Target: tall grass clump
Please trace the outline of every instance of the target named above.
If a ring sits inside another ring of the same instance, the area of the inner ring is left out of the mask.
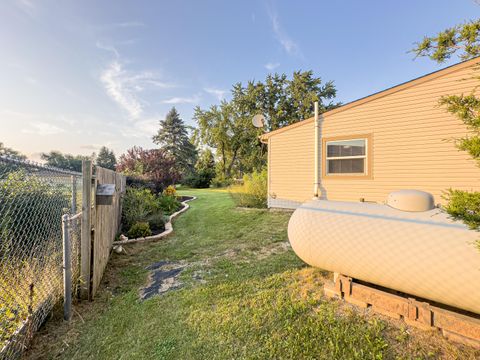
[[[62,261],[61,256],[53,243],[43,250],[50,251],[51,256],[40,258],[34,258],[27,260],[9,259],[0,263],[0,349],[4,347],[8,341],[14,340],[13,336],[30,315],[33,326],[38,326],[48,314],[45,310],[51,308],[58,300],[62,295],[63,288],[61,267]]]
[[[267,170],[265,169],[259,172],[255,171],[250,174],[243,175],[243,184],[231,186],[229,192],[237,207],[260,208],[267,208],[267,196],[268,188],[267,181],[268,177]]]

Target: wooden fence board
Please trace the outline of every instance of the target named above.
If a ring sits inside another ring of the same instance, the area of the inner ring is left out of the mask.
[[[82,191],[82,211],[81,234],[81,280],[80,295],[82,299],[90,299],[91,268],[91,227],[92,193],[91,189],[92,167],[91,161],[82,160],[82,174],[83,178]]]
[[[122,175],[113,171],[96,166],[96,180],[97,184],[115,184],[115,192],[111,201],[107,204],[97,200],[94,224],[93,261],[92,272],[92,296],[94,296],[99,286],[106,266],[109,258],[114,239],[120,229],[121,223],[121,202],[122,194],[125,190],[125,177]]]

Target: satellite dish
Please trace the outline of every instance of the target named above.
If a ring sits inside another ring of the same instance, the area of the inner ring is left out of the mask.
[[[252,122],[253,126],[257,128],[263,128],[265,123],[265,118],[262,114],[258,114],[253,117]]]

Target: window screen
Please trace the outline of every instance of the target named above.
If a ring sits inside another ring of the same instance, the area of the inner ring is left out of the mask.
[[[366,159],[367,161],[366,147],[367,139],[355,139],[353,140],[349,140],[327,141],[326,146],[326,163],[327,174],[366,174]]]

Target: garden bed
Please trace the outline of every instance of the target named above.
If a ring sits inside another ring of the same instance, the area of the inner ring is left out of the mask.
[[[186,202],[193,200],[193,197],[189,196],[176,196],[177,200],[180,201],[180,205],[178,209],[175,212],[175,213],[180,212],[186,207]],[[165,226],[161,226],[163,227],[156,228],[152,227],[151,229],[152,233],[152,236],[154,236],[158,235],[162,233],[166,230]]]
[[[156,240],[160,239],[170,234],[173,230],[172,220],[179,215],[184,212],[189,208],[188,202],[196,199],[196,197],[190,196],[182,196],[177,198],[181,201],[181,205],[179,209],[168,217],[168,221],[165,223],[164,230],[150,236],[142,237],[135,238],[116,241],[113,244],[113,246],[128,244],[132,243]]]

